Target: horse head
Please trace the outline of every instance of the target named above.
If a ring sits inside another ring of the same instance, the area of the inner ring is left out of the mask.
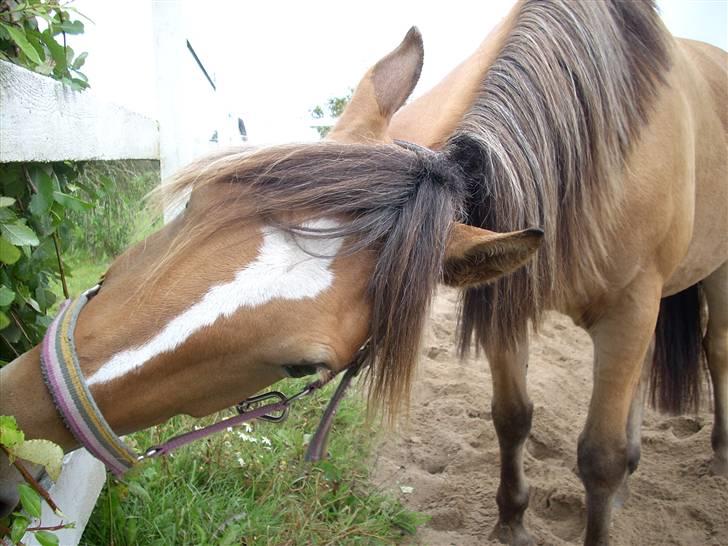
[[[100,411],[116,434],[123,435],[157,424],[179,414],[203,416],[232,405],[284,378],[344,369],[368,339],[371,397],[394,409],[406,396],[430,299],[438,281],[460,287],[484,284],[525,263],[537,248],[542,234],[537,230],[498,234],[458,223],[464,183],[458,167],[440,153],[387,139],[386,130],[390,119],[411,94],[423,65],[421,35],[413,28],[401,44],[366,73],[336,127],[325,142],[219,153],[188,166],[169,187],[173,196],[190,195],[186,207],[173,221],[117,258],[110,267],[97,294],[81,309],[73,338],[80,368]],[[70,451],[80,443],[65,427],[40,373],[38,346],[0,370],[0,413],[15,415],[28,437],[48,438]],[[14,505],[13,487],[2,489],[4,506]],[[0,483],[12,483],[9,470],[3,465]]]

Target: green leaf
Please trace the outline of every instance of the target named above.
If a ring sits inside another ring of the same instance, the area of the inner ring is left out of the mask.
[[[7,208],[0,208],[0,223],[12,223],[17,220],[17,216],[15,212],[10,208],[6,207]]]
[[[41,500],[40,496],[33,488],[26,484],[18,484],[18,490],[21,503],[26,512],[32,517],[39,518],[41,514]]]
[[[31,61],[35,64],[41,64],[42,60],[36,49],[31,44],[26,37],[26,35],[19,29],[6,24],[0,23],[0,25],[7,31],[11,38],[26,56]]]
[[[78,20],[74,21],[64,21],[58,25],[54,25],[55,28],[68,34],[81,34],[84,30],[84,26],[82,22]]]
[[[0,261],[6,264],[11,265],[17,262],[21,255],[20,250],[11,244],[4,238],[0,238]]]
[[[31,199],[30,206],[30,210],[33,215],[39,217],[44,217],[54,202],[53,194],[55,187],[53,178],[42,168],[36,167],[30,170],[30,177],[34,184],[37,191]]]
[[[76,58],[73,63],[72,68],[76,70],[79,70],[85,63],[88,53],[86,52],[81,52]]]
[[[39,244],[38,238],[31,228],[19,222],[16,222],[12,224],[5,224],[0,227],[0,231],[5,238],[12,244],[18,246],[35,246]]]
[[[8,207],[12,206],[15,202],[16,201],[14,198],[5,196],[0,196],[0,207],[5,208],[3,207]]]
[[[53,36],[50,28],[41,34],[41,39],[48,49],[55,64],[55,70],[57,74],[62,74],[66,72],[67,68],[67,62],[63,46],[56,41]]]
[[[34,533],[35,538],[39,542],[41,546],[58,546],[59,542],[58,537],[54,534],[50,532],[41,530]]]
[[[15,446],[24,442],[24,434],[18,427],[16,420],[13,416],[0,415],[0,444],[1,444],[8,448],[12,448]]]
[[[26,303],[38,313],[42,313],[41,312],[40,306],[36,300],[30,297],[29,297],[25,299]]]
[[[37,440],[28,440],[12,449],[12,454],[17,457],[35,464],[41,465],[45,467],[46,471],[53,481],[57,480],[60,474],[64,454],[61,448],[53,442],[46,440]]]
[[[15,324],[11,324],[11,325],[2,330],[2,337],[7,341],[12,344],[18,343],[20,340],[22,335],[22,331]]]
[[[4,307],[10,305],[14,301],[15,297],[15,292],[4,285],[0,285],[0,306]]]
[[[11,322],[7,315],[4,312],[0,311],[0,330],[2,330],[7,327],[11,324]]]
[[[15,544],[19,543],[24,535],[26,530],[30,523],[30,520],[24,516],[20,515],[14,518],[11,528],[11,542]]]
[[[64,193],[55,190],[53,193],[54,200],[58,203],[76,212],[84,212],[92,209],[92,205],[72,195]]]

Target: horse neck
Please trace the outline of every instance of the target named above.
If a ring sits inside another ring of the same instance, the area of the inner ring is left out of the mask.
[[[486,73],[501,50],[516,21],[520,6],[519,1],[509,13],[489,34],[474,53],[454,69],[440,82],[430,90],[399,110],[390,123],[388,133],[391,138],[406,140],[434,149],[441,148],[472,106]]]
[[[41,375],[40,360],[40,350],[38,346],[18,357],[0,370],[0,414],[14,416],[27,439],[48,439],[58,444],[65,450],[75,449],[79,444],[64,425]]]

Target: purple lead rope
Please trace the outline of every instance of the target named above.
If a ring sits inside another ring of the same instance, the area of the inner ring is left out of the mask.
[[[182,446],[223,430],[255,419],[264,418],[275,412],[284,412],[280,418],[273,418],[269,420],[279,421],[284,418],[292,402],[321,388],[334,378],[336,374],[332,374],[327,378],[314,381],[293,396],[287,397],[277,392],[266,393],[263,397],[277,397],[280,401],[253,409],[239,409],[246,407],[244,402],[238,405],[240,414],[205,427],[176,436],[162,444],[150,447],[139,457],[137,461],[166,455]],[[314,462],[321,459],[330,427],[337,408],[352,380],[361,367],[363,359],[358,358],[347,370],[328,405],[317,430],[313,437],[304,460]]]

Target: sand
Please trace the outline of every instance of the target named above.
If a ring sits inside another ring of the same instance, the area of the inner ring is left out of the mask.
[[[478,545],[497,544],[488,538],[497,518],[495,495],[499,477],[498,448],[490,413],[491,383],[485,358],[460,361],[455,352],[456,292],[444,289],[437,297],[416,382],[409,419],[402,422],[398,430],[386,436],[377,454],[376,480],[381,487],[395,494],[406,506],[432,516],[410,543],[426,545]],[[534,404],[533,428],[526,445],[525,468],[531,487],[530,505],[525,521],[537,544],[558,545],[582,544],[585,526],[585,510],[582,485],[576,473],[576,440],[584,422],[591,390],[592,346],[588,336],[565,316],[550,314],[540,335],[532,340],[529,373],[529,392]],[[712,475],[708,469],[712,416],[707,405],[699,414],[679,417],[662,416],[648,408],[645,413],[641,464],[630,480],[630,497],[614,516],[611,529],[612,545],[728,545],[728,479]]]

